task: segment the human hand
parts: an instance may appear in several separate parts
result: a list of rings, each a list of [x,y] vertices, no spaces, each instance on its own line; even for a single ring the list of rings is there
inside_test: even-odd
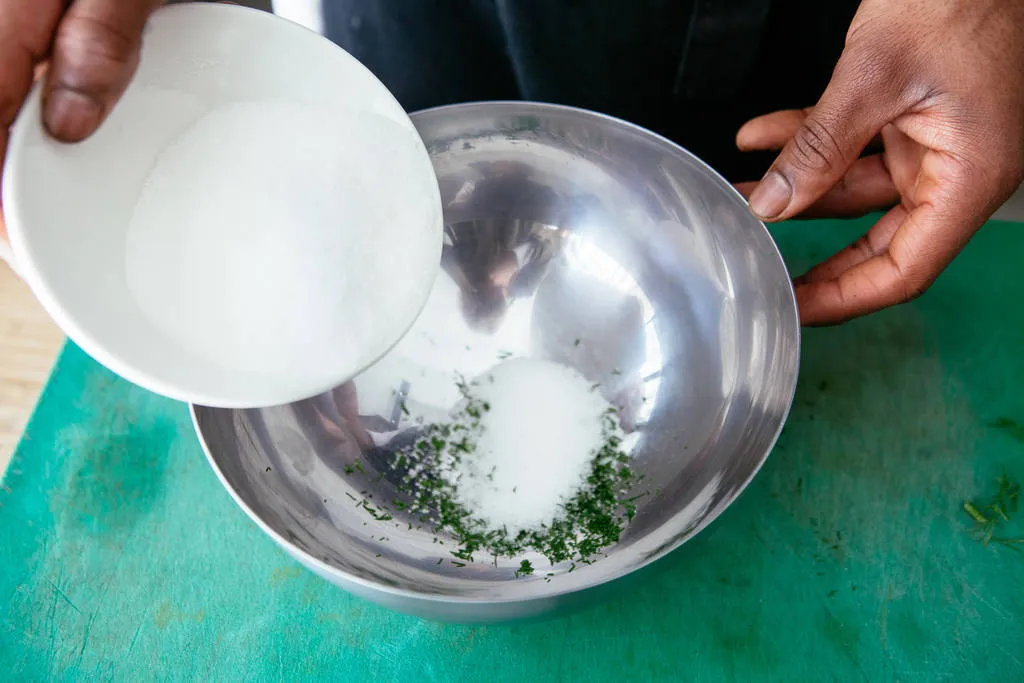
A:
[[[162,4],[160,0],[0,0],[0,165],[5,155],[9,129],[25,99],[36,75],[45,78],[43,121],[47,129],[56,139],[66,142],[82,141],[96,130],[127,86],[137,66],[143,28],[151,12]],[[0,211],[0,240],[7,240],[3,219]]]
[[[802,322],[807,325],[834,324],[912,299],[923,292],[1024,179],[1024,3],[1019,0],[864,0],[851,25],[843,53],[821,100],[812,109],[775,112],[749,121],[738,131],[737,144],[743,150],[783,150],[761,183],[743,183],[738,188],[749,197],[752,211],[765,220],[778,221],[801,215],[860,215],[886,207],[890,210],[859,240],[794,281]],[[881,154],[860,155],[875,140],[884,146]]]

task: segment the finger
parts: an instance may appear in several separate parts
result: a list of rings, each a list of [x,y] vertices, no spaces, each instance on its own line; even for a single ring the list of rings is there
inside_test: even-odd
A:
[[[842,178],[867,145],[879,132],[883,126],[897,116],[900,111],[894,86],[881,77],[885,72],[862,71],[867,67],[862,62],[849,57],[840,61],[833,78],[819,102],[806,117],[750,198],[751,210],[764,220],[782,220],[801,213],[817,201]]]
[[[859,217],[872,212],[890,208],[900,201],[900,195],[880,155],[873,155],[857,160],[844,177],[818,201],[802,213],[793,217],[797,219],[838,218],[850,218]],[[755,190],[759,182],[742,182],[735,185],[736,189],[746,198]]]
[[[739,151],[779,151],[792,139],[812,108],[795,110],[782,110],[753,119],[744,124],[737,133],[736,144]],[[875,135],[865,148],[865,152],[873,154],[879,152],[883,147],[883,139],[881,135]]]
[[[57,29],[44,99],[44,121],[51,134],[58,139],[69,142],[81,141],[95,131],[127,86],[137,66],[142,34],[146,21],[153,10],[161,4],[160,0],[74,0]]]
[[[750,195],[760,182],[756,181],[745,181],[732,184],[734,187],[744,198],[749,200]]]
[[[736,134],[736,145],[740,151],[770,151],[782,149],[785,145],[796,134],[811,108],[801,109],[782,110],[754,118],[743,125]]]
[[[34,70],[45,57],[50,45],[50,41],[63,9],[63,0],[40,0],[30,3],[21,2],[17,0],[0,0],[0,169],[5,157],[9,129],[22,105],[33,82]],[[0,214],[0,240],[7,241],[6,228]]]
[[[812,108],[797,110],[783,110],[755,118],[743,125],[737,133],[736,144],[739,151],[780,151],[791,140]],[[875,135],[865,148],[865,152],[873,154],[879,152],[883,147],[883,139],[881,135]]]
[[[850,218],[859,217],[872,212],[890,208],[900,202],[900,194],[881,155],[873,155],[859,159],[852,164],[846,174],[822,197],[798,216],[802,219],[827,218]]]
[[[62,0],[42,0],[38,2],[26,3],[15,0],[0,0],[0,129],[4,134],[12,124],[33,83],[34,71],[46,55],[63,7]]]
[[[806,273],[795,280],[797,286],[811,283],[837,280],[842,274],[871,259],[887,252],[895,234],[907,217],[907,212],[902,206],[896,206],[889,211],[869,229],[867,233],[852,244],[823,262],[813,267]]]
[[[7,129],[3,128],[0,132],[0,169],[2,169],[5,157],[7,142]],[[5,224],[2,211],[2,203],[0,203],[0,241],[8,242]]]
[[[802,322],[806,325],[824,325],[837,323],[913,299],[925,290],[952,260],[981,225],[974,201],[962,190],[948,201],[936,201],[919,205],[908,213],[901,207],[893,208],[891,221],[900,220],[886,249],[872,256],[876,246],[872,244],[839,254],[832,263],[826,262],[816,274],[796,283],[796,294]],[[879,228],[878,237],[880,242],[891,225]],[[844,270],[849,263],[855,264]]]
[[[858,217],[877,210],[890,208],[900,202],[900,193],[893,181],[882,155],[877,154],[859,159],[852,164],[847,172],[834,187],[800,216],[808,218],[827,217]]]

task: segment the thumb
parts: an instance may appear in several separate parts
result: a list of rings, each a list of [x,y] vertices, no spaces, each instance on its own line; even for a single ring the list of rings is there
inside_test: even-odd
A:
[[[161,4],[161,0],[74,0],[62,19],[55,37],[52,60],[44,93],[44,124],[54,137],[65,142],[77,142],[91,135],[98,127],[128,85],[138,63],[143,29],[151,12]]]
[[[801,213],[834,187],[882,128],[897,116],[896,97],[888,92],[892,86],[844,64],[842,59],[819,103],[809,113],[767,173],[750,195],[750,206],[753,213],[763,220],[783,220]]]

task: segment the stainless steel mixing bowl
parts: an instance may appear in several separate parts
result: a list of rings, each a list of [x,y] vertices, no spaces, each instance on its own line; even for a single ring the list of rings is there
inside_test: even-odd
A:
[[[466,621],[498,620],[545,613],[579,597],[580,592],[632,572],[675,549],[720,514],[758,471],[779,434],[793,397],[799,358],[799,326],[791,282],[772,238],[730,185],[698,159],[666,140],[631,124],[585,111],[535,103],[481,103],[430,110],[412,116],[431,153],[440,184],[447,224],[442,273],[422,314],[406,338],[369,371],[336,390],[296,404],[253,411],[193,407],[196,427],[213,467],[235,500],[264,531],[310,569],[354,594],[395,609],[432,618]],[[458,566],[432,532],[395,510],[393,520],[376,520],[352,502],[365,494],[385,503],[396,497],[391,467],[412,423],[445,417],[459,398],[455,376],[475,377],[510,355],[548,359],[571,365],[600,386],[633,436],[632,461],[649,492],[618,544],[590,566],[545,568],[532,576],[515,577],[518,558]]]

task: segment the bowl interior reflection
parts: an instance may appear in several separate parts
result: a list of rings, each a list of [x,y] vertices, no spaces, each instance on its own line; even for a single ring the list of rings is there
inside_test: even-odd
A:
[[[196,420],[214,464],[244,507],[292,551],[321,562],[340,579],[430,598],[490,601],[528,600],[582,589],[624,574],[670,551],[705,525],[733,500],[761,465],[779,432],[792,398],[798,362],[799,334],[791,283],[773,241],[729,185],[691,155],[646,131],[607,117],[549,105],[492,103],[431,110],[413,117],[430,150],[442,191],[446,225],[442,272],[415,327],[383,360],[348,384],[306,401],[270,409],[231,411],[196,408]],[[418,425],[444,419],[460,399],[457,378],[476,378],[509,356],[546,359],[572,366],[594,383],[619,410],[636,471],[644,476],[637,515],[616,545],[591,566],[551,566],[534,556],[535,576],[514,577],[520,558],[485,559],[461,568],[451,560],[452,541],[397,509],[372,517],[359,501],[388,504],[399,496],[395,453],[416,438]]]

